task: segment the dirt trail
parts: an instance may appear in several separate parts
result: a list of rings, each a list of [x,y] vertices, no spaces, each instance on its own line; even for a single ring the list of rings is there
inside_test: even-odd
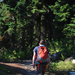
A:
[[[0,64],[6,65],[12,67],[14,67],[17,71],[21,73],[22,74],[15,74],[18,75],[37,75],[36,68],[34,69],[32,65],[32,60],[22,60],[24,61],[19,62],[21,61],[17,62],[12,62],[8,63],[0,62]],[[49,73],[51,74],[47,74],[50,75],[56,75],[52,73]]]
[[[32,65],[32,61],[30,60],[23,60],[22,62],[12,63],[8,63],[0,62],[0,64],[2,64],[7,65],[12,67],[19,68],[20,71],[25,75],[36,75],[36,71],[33,67]]]

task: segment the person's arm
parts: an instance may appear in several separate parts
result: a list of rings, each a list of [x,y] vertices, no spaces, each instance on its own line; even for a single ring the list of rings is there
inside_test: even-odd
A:
[[[33,63],[33,68],[35,68],[35,64],[36,52],[34,52],[33,54],[32,65]]]

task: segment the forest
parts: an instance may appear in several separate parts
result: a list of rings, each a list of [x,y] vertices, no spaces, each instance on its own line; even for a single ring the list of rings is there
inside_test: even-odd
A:
[[[38,44],[41,39],[45,40],[46,44],[45,44],[48,48],[50,55],[51,55],[58,52],[62,52],[61,55],[61,60],[64,60],[69,57],[75,53],[75,1],[73,0],[2,0],[4,1],[0,2],[0,61],[15,61],[19,60],[30,59],[32,56],[34,47],[38,45]]]

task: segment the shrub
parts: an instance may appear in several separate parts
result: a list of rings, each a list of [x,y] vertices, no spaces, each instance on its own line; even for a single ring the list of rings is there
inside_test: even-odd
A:
[[[62,71],[75,71],[75,68],[73,63],[72,65],[72,61],[66,61],[68,62],[61,61],[60,62],[56,63],[58,62],[53,62],[51,65],[51,67],[49,71],[54,72],[59,71],[57,72]]]
[[[21,49],[17,51],[15,49],[14,51],[8,50],[4,50],[4,52],[3,54],[0,50],[0,59],[3,61],[15,61],[20,59],[21,60],[26,59],[28,56],[26,51],[26,54],[24,50],[23,52]],[[29,52],[28,51],[28,53],[29,53]]]

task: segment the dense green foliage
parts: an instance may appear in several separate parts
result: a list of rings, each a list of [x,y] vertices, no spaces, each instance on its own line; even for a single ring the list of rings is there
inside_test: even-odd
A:
[[[52,20],[50,21],[49,19],[53,18],[49,16],[52,14],[50,14],[51,12],[47,4],[49,3],[47,1],[47,3],[44,1],[34,0],[30,1],[24,0],[11,0],[13,1],[8,0],[4,0],[4,2],[1,2],[0,5],[0,11],[1,9],[0,14],[1,12],[0,17],[0,26],[1,26],[0,30],[0,34],[1,38],[0,39],[1,39],[0,44],[0,48],[3,48],[3,52],[4,50],[5,49],[13,51],[14,50],[18,53],[19,50],[23,51],[25,55],[24,59],[26,56],[26,55],[31,57],[33,51],[32,51],[35,46],[39,44],[37,43],[41,40],[39,39],[45,39],[46,41],[50,41],[52,37],[52,25],[51,27]]]
[[[70,56],[75,53],[74,49],[75,51],[75,40],[74,42],[75,38],[74,40],[75,36],[75,23],[74,19],[75,21],[74,15],[75,17],[75,9],[74,11],[75,4],[73,0],[69,1],[71,0],[66,1],[64,0],[63,1],[61,0],[57,0],[54,5],[49,5],[49,8],[53,11],[54,17],[53,21],[55,28],[54,32],[55,30],[55,39],[59,40],[58,41],[57,44],[58,42],[58,47],[60,51],[63,50],[65,50],[65,53],[61,54],[65,57],[62,59],[64,59],[69,56]]]
[[[5,0],[2,2],[0,2],[0,38],[0,45],[1,51],[3,48],[3,51],[7,50],[8,55],[10,50],[13,53],[12,51],[16,51],[18,57],[20,58],[19,53],[19,51],[23,52],[23,57],[24,59],[27,55],[27,58],[32,56],[33,49],[38,43],[41,39],[45,39],[47,47],[48,47],[51,54],[53,53],[60,52],[65,50],[65,53],[62,53],[62,57],[63,61],[66,57],[73,55],[71,54],[75,53],[74,48],[75,50],[75,43],[74,39],[75,35],[75,17],[75,9],[74,11],[75,3],[74,4],[73,0],[69,1],[71,0],[66,1],[64,0],[46,0],[14,0]]]

